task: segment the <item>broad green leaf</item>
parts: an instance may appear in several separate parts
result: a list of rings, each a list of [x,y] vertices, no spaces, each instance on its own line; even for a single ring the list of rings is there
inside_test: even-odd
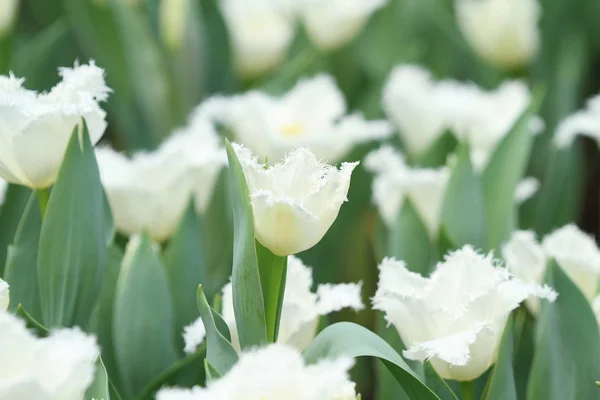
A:
[[[543,302],[541,312],[538,318],[535,339],[535,351],[532,368],[530,374],[527,396],[528,400],[583,400],[600,399],[600,392],[594,383],[600,375],[600,334],[595,316],[588,301],[555,261],[551,259],[546,275],[546,282],[560,294],[554,303]]]
[[[422,154],[416,159],[416,164],[422,167],[435,168],[445,165],[447,161],[448,156],[454,152],[458,146],[458,142],[455,136],[452,132],[448,131],[442,135]]]
[[[4,270],[7,260],[8,246],[13,243],[17,228],[21,221],[23,213],[33,191],[23,186],[9,184],[5,196],[4,201],[0,206],[0,276],[4,276]]]
[[[256,241],[256,246],[258,265],[260,273],[261,286],[265,303],[265,309],[268,339],[270,343],[276,343],[278,334],[287,275],[287,257],[281,257],[274,254],[268,249]]]
[[[216,370],[210,363],[207,358],[204,360],[205,372],[206,378],[208,382],[215,380],[221,377]]]
[[[93,148],[88,133],[85,122],[81,131],[76,127],[69,142],[56,182],[52,190],[45,214],[40,235],[37,268],[41,307],[44,322],[48,327],[69,326],[86,326],[99,295],[106,261],[105,226],[105,213],[103,201],[103,193]]]
[[[184,328],[198,318],[198,313],[196,303],[196,297],[198,285],[206,282],[206,261],[204,248],[205,244],[202,228],[199,223],[193,204],[190,204],[180,223],[179,228],[171,239],[164,255],[164,260],[174,305],[175,315],[175,322],[174,331],[179,343],[178,347],[182,349],[184,344],[182,334]]]
[[[304,352],[304,358],[309,363],[315,363],[324,358],[336,358],[341,356],[358,357],[374,357],[380,359],[393,374],[411,400],[440,399],[427,386],[423,384],[398,353],[382,339],[372,332],[361,326],[352,323],[342,322],[330,326],[320,333]]]
[[[229,328],[229,327],[221,315],[212,307],[211,308],[211,309],[216,327],[218,331],[227,341],[231,343],[231,334]]]
[[[116,290],[113,319],[113,335],[115,356],[123,385],[125,398],[132,398],[137,394],[155,377],[177,360],[177,352],[175,347],[173,307],[167,278],[163,267],[148,235],[144,234],[140,237],[133,238],[134,242],[129,244],[121,268]]]
[[[534,354],[534,338],[535,320],[531,314],[522,305],[515,313],[515,348],[514,367],[515,383],[517,391],[517,399],[526,399],[528,378],[531,370],[531,366]]]
[[[8,255],[4,275],[4,279],[10,286],[10,301],[9,310],[15,310],[20,303],[27,309],[29,313],[37,319],[42,319],[40,304],[37,269],[37,261],[39,237],[42,223],[37,200],[35,194],[32,194],[24,210],[13,242],[8,248]]]
[[[421,218],[410,199],[406,198],[397,216],[395,226],[389,230],[388,247],[387,255],[395,257],[400,260],[404,260],[411,271],[417,272],[424,276],[428,276],[433,259],[434,252],[431,243],[429,233]]]
[[[242,349],[265,345],[267,341],[266,319],[255,245],[253,212],[245,176],[236,154],[230,143],[226,139],[226,146],[229,163],[229,167],[231,190],[231,196],[234,214],[234,238],[232,279],[234,311],[240,344]]]
[[[424,365],[424,369],[425,381],[429,388],[436,393],[441,400],[458,400],[458,397],[456,395],[448,385],[444,379],[440,377],[428,360]]]
[[[104,190],[102,190],[103,199],[104,215],[104,226],[105,242],[108,247],[113,241],[116,235],[116,228],[114,224],[114,221],[111,208],[109,203],[108,198]]]
[[[513,319],[512,315],[509,319],[504,331],[498,354],[498,358],[494,366],[486,387],[484,396],[481,398],[484,400],[517,400],[517,392],[515,384],[515,380],[513,367],[514,341],[514,328]]]
[[[109,382],[107,373],[103,363],[101,357],[98,357],[95,364],[95,374],[94,379],[92,383],[87,389],[84,396],[84,400],[110,400]]]
[[[406,400],[408,397],[392,373],[383,363],[376,363],[375,367],[376,379],[376,399],[381,400],[391,399],[398,400]],[[383,313],[377,313],[375,317],[376,319],[376,333],[394,349],[403,349],[403,344],[399,336],[397,330],[392,326],[387,326]]]
[[[449,180],[443,204],[442,215],[442,224],[446,229],[452,242],[459,246],[470,244],[478,248],[484,248],[486,242],[485,237],[485,213],[482,190],[480,180],[473,168],[470,157],[469,145],[463,144],[458,152],[457,159]]]
[[[197,304],[206,332],[206,336],[207,350],[206,359],[217,373],[221,376],[225,375],[233,365],[237,362],[238,356],[236,351],[231,344],[220,332],[217,328],[213,311],[208,304],[201,285],[197,288]]]
[[[497,147],[490,160],[482,176],[483,195],[485,201],[487,236],[487,249],[495,249],[505,241],[510,233],[510,225],[516,205],[514,199],[516,189],[519,182],[523,177],[529,162],[531,150],[533,145],[533,135],[530,128],[532,118],[538,110],[542,95],[537,94],[529,106],[521,115]]]

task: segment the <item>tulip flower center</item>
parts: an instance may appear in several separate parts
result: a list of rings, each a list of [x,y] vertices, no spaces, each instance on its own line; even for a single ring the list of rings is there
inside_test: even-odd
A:
[[[301,135],[305,132],[305,128],[303,124],[299,123],[295,123],[293,122],[291,123],[287,123],[281,126],[281,131],[284,136],[289,137],[296,137]]]

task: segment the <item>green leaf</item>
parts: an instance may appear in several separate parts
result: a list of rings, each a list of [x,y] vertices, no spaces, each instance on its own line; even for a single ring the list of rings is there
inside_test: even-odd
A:
[[[7,261],[8,246],[13,243],[17,228],[21,221],[24,210],[31,196],[32,191],[24,186],[9,184],[6,192],[4,201],[0,206],[0,277],[5,275],[4,267]]]
[[[448,385],[444,379],[440,377],[433,367],[429,361],[426,361],[424,365],[425,381],[429,388],[436,393],[441,400],[458,400],[458,397],[456,395]]]
[[[4,280],[10,285],[10,310],[15,310],[20,303],[36,318],[42,319],[38,285],[37,266],[38,246],[41,227],[42,223],[38,206],[37,199],[35,194],[31,194],[30,198],[22,215],[13,243],[8,248],[8,254],[4,276]]]
[[[114,309],[113,329],[114,351],[123,384],[124,398],[132,398],[137,394],[156,376],[177,360],[177,354],[173,332],[174,320],[171,296],[165,271],[148,235],[134,238],[134,242],[129,244],[125,255],[117,285]]]
[[[215,325],[218,331],[227,341],[231,343],[231,334],[229,328],[229,327],[221,315],[212,307],[211,308],[211,309],[215,323]]]
[[[390,229],[389,234],[389,242],[387,255],[395,257],[400,260],[404,260],[411,271],[417,272],[424,276],[428,276],[433,259],[433,250],[428,231],[416,209],[413,205],[411,199],[405,198],[402,207],[397,216],[395,226]]]
[[[105,240],[106,246],[109,246],[113,241],[116,235],[116,228],[114,224],[114,221],[111,208],[109,203],[108,198],[104,190],[102,190],[103,199],[104,215],[104,226]]]
[[[49,330],[28,313],[24,308],[22,304],[19,304],[14,314],[26,322],[26,327],[35,332],[38,337],[44,337],[49,334]]]
[[[452,132],[448,131],[442,135],[422,154],[416,159],[416,164],[422,167],[433,168],[442,166],[446,164],[448,156],[454,152],[458,146],[458,142],[455,136]]]
[[[221,377],[216,370],[210,363],[206,358],[204,361],[205,370],[205,374],[208,382],[218,379]]]
[[[182,334],[184,328],[198,318],[198,313],[196,305],[196,297],[198,285],[206,281],[205,271],[206,267],[203,232],[198,220],[193,204],[191,203],[181,221],[178,229],[170,241],[169,245],[164,254],[164,258],[167,275],[169,282],[175,310],[175,322],[174,331],[179,343],[179,348],[183,349],[184,344]]]
[[[554,303],[543,302],[541,312],[538,318],[535,339],[535,351],[532,368],[530,373],[527,397],[530,400],[563,400],[600,399],[600,392],[594,383],[600,375],[600,334],[595,316],[588,301],[555,261],[551,259],[546,275],[546,282],[558,292],[559,296]]]
[[[260,274],[261,286],[265,303],[265,309],[268,341],[273,344],[277,341],[287,275],[287,257],[281,257],[274,254],[268,249],[256,241],[256,247],[258,263]]]
[[[484,172],[482,178],[483,194],[485,201],[487,236],[487,249],[495,249],[505,241],[510,233],[510,222],[516,206],[514,198],[517,185],[524,175],[529,162],[534,138],[530,128],[532,118],[539,108],[542,96],[537,93],[529,106],[512,126],[510,130],[497,147]]]
[[[379,358],[393,374],[411,400],[439,399],[427,386],[423,384],[398,353],[377,335],[363,327],[352,323],[342,322],[330,326],[321,332],[304,352],[304,358],[309,363],[315,363],[324,358],[337,358],[341,356],[347,356],[355,358],[365,356]]]
[[[449,180],[443,204],[442,215],[442,226],[446,227],[446,232],[453,243],[459,246],[470,244],[478,248],[485,248],[485,212],[481,184],[479,178],[473,169],[470,158],[469,145],[463,144],[458,152],[457,159]]]
[[[100,292],[106,260],[105,227],[105,212],[103,204],[103,193],[93,148],[88,133],[87,127],[84,122],[82,132],[76,127],[69,142],[56,182],[52,190],[42,225],[39,244],[37,269],[41,306],[44,323],[49,327],[70,326],[76,325],[86,327]]]
[[[229,163],[231,193],[234,215],[234,232],[233,265],[232,279],[234,311],[240,344],[242,349],[266,345],[267,341],[266,319],[255,245],[253,213],[247,184],[245,176],[236,154],[230,143],[226,139],[226,146]]]
[[[99,356],[95,364],[96,369],[94,379],[91,385],[86,391],[84,396],[84,400],[110,400],[109,383],[108,376],[102,360]]]
[[[216,326],[213,311],[208,304],[201,285],[199,285],[197,292],[197,304],[205,327],[206,333],[207,351],[206,360],[220,376],[224,376],[237,361],[238,357],[237,353],[231,344],[219,331]]]
[[[514,340],[514,327],[513,318],[511,315],[505,328],[499,350],[498,358],[493,368],[493,371],[487,383],[483,400],[517,400],[517,391],[515,381],[513,366]]]

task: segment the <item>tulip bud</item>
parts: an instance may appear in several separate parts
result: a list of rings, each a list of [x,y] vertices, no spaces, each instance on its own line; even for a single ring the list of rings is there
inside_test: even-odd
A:
[[[1,279],[0,280],[0,312],[6,311],[8,309],[9,303],[9,286],[6,282]]]
[[[395,326],[407,348],[403,353],[407,359],[422,361],[429,360],[441,378],[462,381],[472,381],[485,372],[496,360],[501,337],[510,313],[529,297],[533,296],[554,301],[557,295],[551,288],[521,281],[515,278],[490,255],[485,256],[476,252],[469,245],[447,255],[428,279],[408,270],[403,262],[386,258],[379,267],[380,271],[378,289],[373,300],[375,309],[385,312],[386,320]]]
[[[507,69],[511,69],[528,65],[537,54],[540,40],[538,25],[541,9],[538,0],[456,0],[456,8],[458,23],[463,34],[478,55],[483,59],[493,65]]]
[[[0,38],[6,35],[12,28],[15,18],[16,18],[19,5],[19,0],[2,0],[0,3]]]
[[[263,348],[258,348],[240,355],[239,360],[226,375],[213,382],[205,388],[196,387],[192,389],[161,389],[156,396],[157,400],[196,399],[212,400],[223,399],[288,399],[356,400],[355,384],[349,381],[349,370],[354,362],[349,358],[343,357],[336,360],[330,360],[324,359],[313,365],[306,365],[300,352],[290,347],[278,344],[273,344]]]
[[[183,41],[186,27],[189,10],[189,0],[161,0],[160,5],[160,31],[164,41],[173,50],[179,49]]]
[[[340,170],[333,166],[321,163],[308,149],[300,148],[288,154],[283,162],[270,166],[259,163],[249,150],[237,144],[233,145],[245,174],[251,199],[254,217],[256,238],[264,246],[278,256],[292,255],[311,248],[320,241],[336,219],[342,204],[346,201],[352,172],[358,163],[342,163]]]

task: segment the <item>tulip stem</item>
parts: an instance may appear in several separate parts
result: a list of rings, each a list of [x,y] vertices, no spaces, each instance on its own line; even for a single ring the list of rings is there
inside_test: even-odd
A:
[[[463,400],[474,400],[475,398],[473,381],[463,381],[465,382],[460,382],[461,398]]]
[[[42,220],[44,219],[45,214],[47,206],[49,200],[50,192],[48,188],[44,188],[46,189],[40,189],[36,191],[37,196]]]
[[[286,282],[287,270],[287,256],[283,257],[275,255],[268,249],[263,246],[257,241],[256,246],[259,271],[264,303],[267,333],[267,338],[269,343],[274,343],[277,341]]]

